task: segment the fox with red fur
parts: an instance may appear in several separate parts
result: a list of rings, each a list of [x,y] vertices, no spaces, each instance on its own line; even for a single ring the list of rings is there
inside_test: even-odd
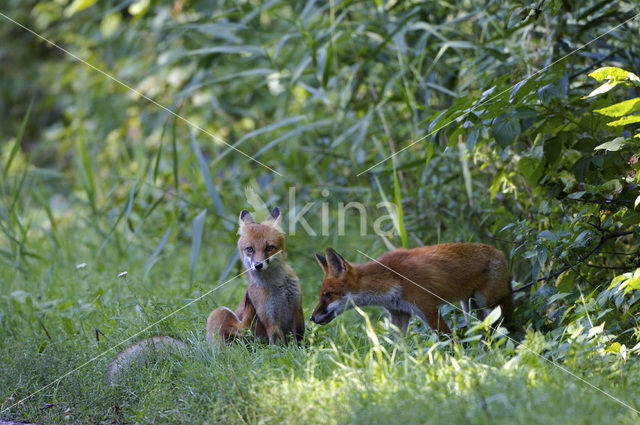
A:
[[[409,249],[398,249],[385,253],[373,261],[360,264],[349,263],[331,248],[327,248],[324,256],[316,253],[316,259],[324,271],[319,301],[311,317],[312,322],[324,325],[351,306],[378,305],[386,308],[390,314],[391,322],[405,335],[411,315],[417,315],[433,329],[447,334],[452,331],[437,310],[439,305],[473,298],[482,308],[491,308],[500,305],[505,321],[509,321],[513,310],[509,268],[504,254],[492,246],[478,243],[448,243]],[[463,308],[466,321],[469,309]]]
[[[250,328],[255,336],[266,339],[272,344],[279,340],[285,344],[288,335],[292,334],[297,343],[303,339],[305,326],[302,308],[302,292],[296,274],[286,261],[285,252],[285,241],[281,225],[280,211],[276,206],[267,219],[260,223],[256,223],[252,215],[244,209],[240,214],[238,248],[241,260],[248,271],[249,286],[239,306],[233,311],[224,306],[211,311],[207,321],[207,334],[210,340],[216,336],[226,342],[237,336],[246,328]]]

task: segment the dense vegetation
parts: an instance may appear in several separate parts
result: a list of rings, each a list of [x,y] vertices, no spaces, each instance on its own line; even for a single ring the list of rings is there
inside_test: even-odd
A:
[[[0,385],[0,418],[55,423],[241,423],[245,422],[356,423],[545,423],[557,419],[578,423],[638,423],[640,404],[640,264],[638,148],[640,144],[640,8],[635,1],[563,0],[523,2],[513,0],[289,2],[279,1],[5,0],[0,7]],[[508,253],[518,291],[516,317],[521,329],[507,336],[483,322],[441,338],[415,319],[406,339],[395,338],[381,309],[352,310],[323,328],[309,323],[305,347],[267,347],[250,340],[221,351],[204,342],[204,321],[211,308],[238,303],[245,287],[235,247],[237,215],[243,207],[258,211],[276,205],[291,216],[286,221],[288,258],[301,280],[307,317],[316,302],[321,272],[312,255],[332,245],[351,261],[366,261],[357,249],[375,257],[389,248],[452,241],[482,241]],[[119,342],[159,334],[173,335],[192,344],[187,353],[152,361],[112,387],[105,384],[105,367]],[[356,207],[341,220],[341,205],[360,202],[368,215],[364,233]],[[461,322],[461,315],[451,306],[441,307],[449,321]],[[314,235],[292,220],[301,210]]]

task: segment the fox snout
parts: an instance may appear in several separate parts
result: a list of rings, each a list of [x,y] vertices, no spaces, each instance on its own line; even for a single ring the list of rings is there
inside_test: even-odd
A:
[[[258,272],[263,271],[267,269],[270,262],[270,258],[266,258],[265,260],[261,261],[257,261],[253,262],[253,269]]]
[[[334,310],[330,311],[318,312],[317,309],[315,310],[310,318],[311,321],[317,324],[322,325],[326,324],[332,321],[335,317],[335,312]]]
[[[329,313],[312,315],[310,318],[311,321],[317,324],[322,325],[326,324],[333,320],[335,316],[333,312]]]

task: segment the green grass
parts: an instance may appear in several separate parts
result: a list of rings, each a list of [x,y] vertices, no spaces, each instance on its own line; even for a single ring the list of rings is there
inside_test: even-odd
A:
[[[414,321],[406,338],[396,338],[382,310],[366,309],[367,316],[351,310],[324,328],[309,323],[304,347],[269,346],[249,340],[222,350],[205,342],[206,313],[219,304],[233,306],[242,295],[245,283],[240,277],[139,336],[167,333],[190,343],[188,351],[153,359],[144,367],[131,367],[114,387],[106,384],[106,366],[114,353],[103,356],[3,413],[0,417],[43,423],[220,423],[430,423],[533,424],[561,420],[565,423],[637,423],[639,415],[536,356],[533,351],[560,363],[575,374],[634,407],[640,405],[640,368],[634,356],[625,363],[618,355],[602,351],[593,340],[573,338],[569,329],[552,347],[553,336],[530,331],[523,340],[530,351],[480,329],[470,336],[461,331],[452,339],[439,340],[424,324]],[[0,350],[0,408],[5,409],[153,323],[203,293],[214,288],[219,267],[225,266],[224,256],[214,257],[212,246],[203,247],[201,254],[212,262],[199,264],[196,274],[211,276],[191,286],[188,279],[190,267],[189,243],[169,247],[145,279],[143,274],[147,253],[131,254],[125,268],[106,262],[89,262],[84,270],[70,263],[34,269],[28,278],[6,267],[1,272],[3,285],[2,310],[3,339]],[[289,259],[302,278],[305,291],[305,313],[307,317],[314,306],[320,269],[301,256]],[[126,279],[116,277],[121,270],[129,271]],[[96,328],[103,334],[97,341]]]

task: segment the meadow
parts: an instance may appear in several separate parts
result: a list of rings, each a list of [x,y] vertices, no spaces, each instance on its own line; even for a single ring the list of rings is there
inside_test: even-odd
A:
[[[45,424],[248,423],[368,424],[373,423],[544,424],[552,422],[637,424],[640,416],[640,262],[638,162],[640,94],[639,7],[634,1],[410,1],[286,2],[282,1],[8,0],[0,7],[0,392],[0,420]],[[323,327],[308,321],[303,345],[267,345],[247,335],[228,348],[206,342],[206,315],[217,306],[236,307],[248,285],[236,248],[238,214],[245,208],[263,217],[275,205],[283,211],[288,260],[300,278],[307,320],[318,300],[322,272],[313,255],[331,246],[351,261],[364,262],[390,249],[459,241],[489,243],[507,254],[514,279],[517,328],[507,332],[495,313],[464,328],[458,307],[444,304],[440,311],[456,329],[451,336],[439,335],[415,317],[406,337],[398,337],[381,307],[353,308]],[[106,368],[116,353],[143,338],[164,334],[184,341],[189,347],[129,367],[114,385],[107,383]]]

